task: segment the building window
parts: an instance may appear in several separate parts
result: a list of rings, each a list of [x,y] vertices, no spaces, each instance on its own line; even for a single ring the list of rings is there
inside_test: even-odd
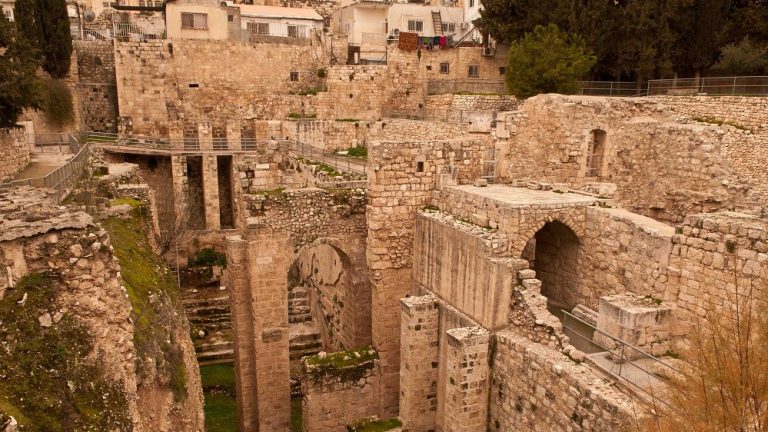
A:
[[[471,77],[479,77],[479,66],[477,65],[469,65],[468,68],[468,76]]]
[[[408,31],[411,32],[423,32],[423,21],[421,20],[408,20]]]
[[[155,7],[161,7],[163,6],[163,2],[159,1],[156,1],[155,3]]]
[[[111,7],[111,3],[109,2],[103,2],[103,4],[102,4],[104,8],[108,8]]]
[[[14,20],[13,18],[13,14],[12,10],[4,9],[3,12],[3,14],[7,20],[12,22]]]
[[[252,33],[262,35],[269,35],[269,23],[248,22],[246,25],[248,30]]]
[[[443,74],[448,74],[449,72],[449,63],[441,63],[440,66],[440,73]]]
[[[469,6],[470,8],[474,7],[474,0],[469,0]]]
[[[499,67],[499,74],[501,75],[505,75],[506,71],[506,67]]]
[[[418,173],[424,172],[425,168],[425,163],[422,161],[417,161],[417,163],[416,172],[420,172]]]
[[[444,34],[446,33],[451,34],[455,33],[455,29],[456,25],[457,24],[449,22],[447,23],[443,23],[442,26],[442,30]]]
[[[344,26],[344,33],[347,34],[350,32],[350,23],[345,23]]]
[[[287,28],[287,33],[288,37],[297,38],[299,37],[299,30],[298,26],[294,25],[288,25]]]
[[[234,15],[229,15],[228,13],[228,22],[234,22]]]
[[[601,174],[605,147],[606,133],[604,130],[596,129],[591,131],[590,140],[587,157],[587,168],[586,177],[599,177]]]
[[[299,72],[290,72],[290,81],[298,81],[299,79]]]
[[[326,17],[323,19],[324,23],[324,27],[329,28],[330,28],[331,24],[331,17]]]
[[[207,14],[203,13],[187,13],[181,12],[182,24],[182,29],[207,30]]]

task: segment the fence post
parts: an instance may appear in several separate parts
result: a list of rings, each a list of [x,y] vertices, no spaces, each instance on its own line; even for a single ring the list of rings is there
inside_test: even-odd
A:
[[[733,80],[732,91],[732,95],[735,95],[735,89],[737,78],[738,77],[734,77]]]

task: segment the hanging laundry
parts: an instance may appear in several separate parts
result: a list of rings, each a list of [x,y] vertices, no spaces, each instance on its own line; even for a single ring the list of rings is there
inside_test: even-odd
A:
[[[398,43],[398,48],[405,51],[415,51],[418,47],[419,41],[419,37],[417,33],[401,32],[400,31]]]
[[[441,48],[446,46],[446,42],[447,42],[446,36],[440,36],[439,40],[439,44],[441,47]]]

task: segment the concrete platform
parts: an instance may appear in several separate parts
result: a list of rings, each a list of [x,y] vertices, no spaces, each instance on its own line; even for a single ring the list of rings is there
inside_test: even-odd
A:
[[[560,204],[564,206],[586,206],[598,201],[598,199],[593,197],[579,194],[569,193],[562,193],[501,185],[489,185],[486,187],[478,187],[471,185],[449,186],[448,190],[471,194],[502,203],[507,207],[526,207],[534,205],[556,205]]]

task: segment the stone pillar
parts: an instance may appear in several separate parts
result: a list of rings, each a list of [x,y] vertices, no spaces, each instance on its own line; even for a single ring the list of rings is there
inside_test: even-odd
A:
[[[241,122],[237,120],[228,120],[226,123],[226,129],[227,145],[229,150],[238,151],[242,149],[241,142]]]
[[[487,430],[489,385],[490,373],[488,361],[489,337],[488,331],[480,327],[466,327],[447,330],[447,359],[446,363],[447,375],[445,395],[446,403],[444,426],[444,432],[483,432]]]
[[[439,357],[439,311],[436,296],[431,295],[401,299],[401,323],[400,382],[400,417],[404,428],[411,432],[423,432],[434,431],[436,427],[437,389]]]
[[[228,237],[226,242],[227,264],[226,280],[229,288],[232,329],[232,333],[234,337],[234,359],[236,374],[237,417],[240,431],[248,432],[258,430],[258,414],[256,402],[256,376],[254,358],[253,316],[251,311],[250,288],[248,278],[247,243],[239,236]]]
[[[170,148],[173,150],[184,150],[184,138],[183,125],[178,122],[168,122],[168,135],[170,143]]]
[[[242,432],[290,432],[290,395],[288,325],[287,281],[289,245],[286,237],[263,235],[245,241],[239,236],[227,238],[228,276],[232,313],[235,362],[238,374],[236,383],[239,425]]]
[[[213,141],[212,128],[210,122],[202,122],[198,124],[198,137],[200,149],[202,151],[213,151]]]
[[[211,230],[216,230],[220,229],[220,211],[217,162],[217,156],[214,154],[203,154],[202,159],[203,183],[203,192],[205,212],[205,221],[206,229]]]
[[[174,210],[178,216],[178,214],[182,214],[187,211],[187,193],[188,185],[186,156],[171,156],[171,167],[172,183]]]
[[[262,235],[248,242],[248,273],[251,296],[251,306],[253,315],[254,359],[257,387],[258,431],[263,432],[290,432],[290,392],[287,276],[290,264],[288,256],[290,248],[287,236]]]

